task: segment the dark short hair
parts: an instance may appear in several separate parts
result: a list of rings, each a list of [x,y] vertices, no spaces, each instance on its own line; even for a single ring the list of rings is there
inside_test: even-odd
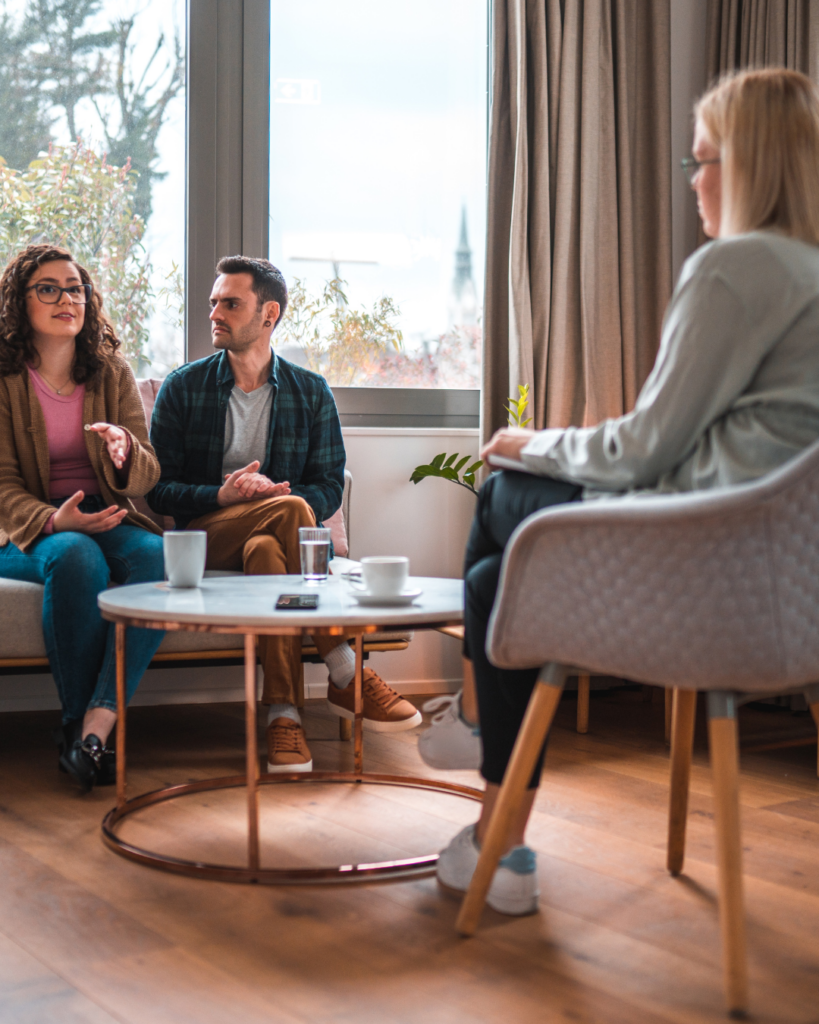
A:
[[[222,257],[216,265],[216,275],[248,273],[252,278],[252,290],[256,294],[259,306],[266,302],[273,301],[279,303],[279,316],[274,325],[274,330],[284,314],[288,303],[288,291],[284,277],[280,270],[267,260],[239,255]]]

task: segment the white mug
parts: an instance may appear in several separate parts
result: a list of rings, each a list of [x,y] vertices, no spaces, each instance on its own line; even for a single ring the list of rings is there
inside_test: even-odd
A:
[[[166,531],[163,536],[163,543],[165,570],[170,586],[177,588],[197,588],[202,580],[205,568],[207,535],[205,531],[185,531]]]
[[[366,591],[373,596],[382,598],[395,597],[405,589],[409,571],[409,558],[402,556],[372,556],[361,559],[363,583]]]

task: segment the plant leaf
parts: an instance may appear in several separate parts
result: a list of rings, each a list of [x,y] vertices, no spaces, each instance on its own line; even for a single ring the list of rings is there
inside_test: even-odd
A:
[[[441,470],[437,467],[430,465],[420,465],[415,468],[410,478],[410,482],[416,484],[426,477],[433,476],[441,476]]]

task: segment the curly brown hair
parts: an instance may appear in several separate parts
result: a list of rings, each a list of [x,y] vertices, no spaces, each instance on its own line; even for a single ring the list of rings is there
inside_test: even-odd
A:
[[[35,366],[39,365],[39,356],[33,344],[33,333],[26,307],[26,290],[31,277],[40,265],[57,260],[74,263],[84,284],[93,284],[88,271],[77,262],[68,250],[47,244],[34,244],[24,249],[11,260],[0,277],[0,378],[21,373],[27,362]],[[72,370],[74,383],[95,386],[105,361],[112,356],[120,345],[112,324],[103,311],[102,299],[95,288],[85,308],[85,321],[75,340],[76,352]]]

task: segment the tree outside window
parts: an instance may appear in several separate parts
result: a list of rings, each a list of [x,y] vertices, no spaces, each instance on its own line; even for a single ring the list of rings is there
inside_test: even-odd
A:
[[[184,99],[183,0],[146,0],[134,5],[108,0],[0,0],[0,216],[0,256],[4,261],[30,242],[48,241],[66,246],[90,269],[135,369],[160,375],[182,358],[182,244],[184,237]]]

